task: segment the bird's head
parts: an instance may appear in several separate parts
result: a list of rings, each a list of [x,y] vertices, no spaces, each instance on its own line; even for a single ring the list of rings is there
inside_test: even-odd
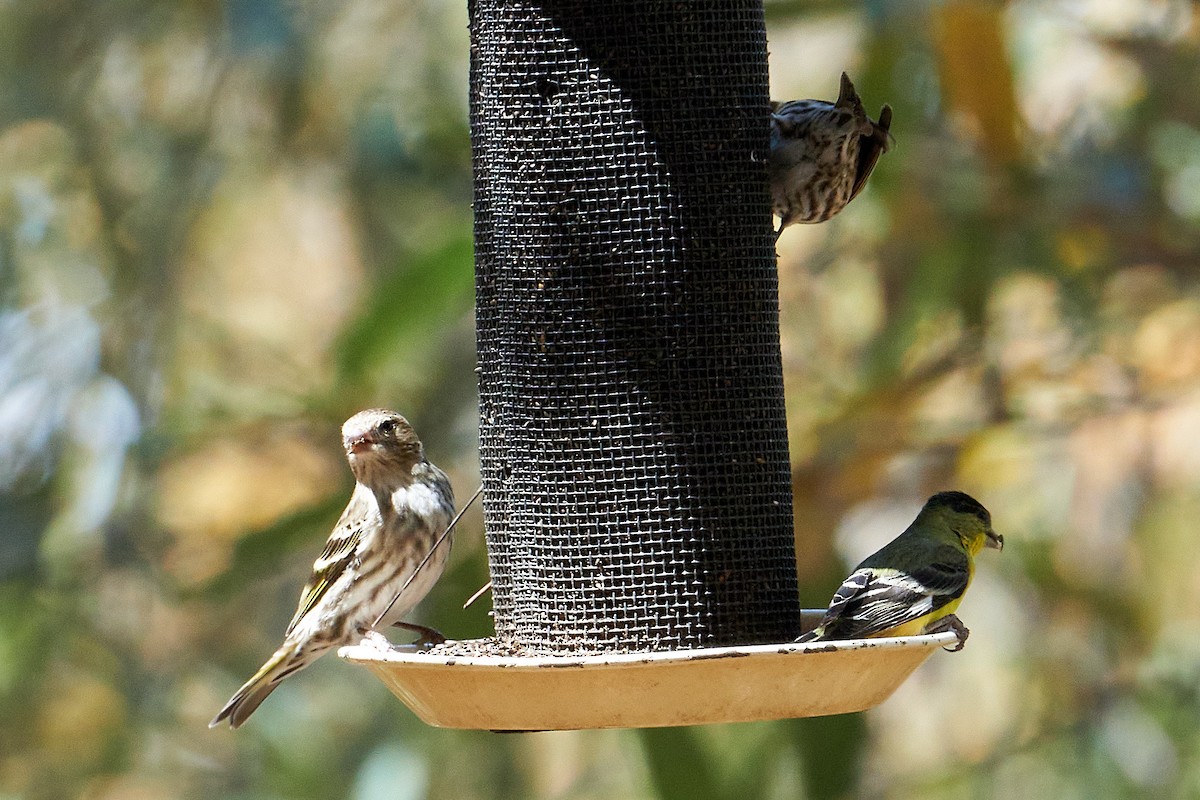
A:
[[[403,416],[385,409],[371,409],[357,413],[346,421],[342,428],[343,442],[351,469],[360,482],[370,482],[373,475],[395,473],[399,476],[409,474],[413,466],[424,458],[422,445],[412,427]]]
[[[941,527],[957,537],[972,555],[977,555],[984,547],[1003,550],[1004,538],[992,529],[991,515],[983,505],[967,494],[957,491],[939,492],[929,498],[921,512],[921,517],[925,517],[931,521],[941,523]]]

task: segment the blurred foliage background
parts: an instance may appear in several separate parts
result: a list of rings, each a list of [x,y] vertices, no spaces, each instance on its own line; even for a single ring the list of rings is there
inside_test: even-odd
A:
[[[866,715],[692,729],[504,735],[427,729],[363,672],[329,657],[276,693],[240,732],[208,731],[206,721],[275,647],[312,561],[349,492],[336,428],[353,410],[380,403],[405,412],[464,498],[477,484],[465,3],[427,0],[114,0],[0,4],[0,798],[727,798],[1200,797],[1200,211],[1200,15],[1183,0],[767,2],[774,97],[832,96],[844,68],[872,107],[894,105],[896,143],[859,199],[830,224],[792,227],[780,241],[783,331],[800,571],[806,605],[822,606],[847,567],[902,528],[932,490],[961,487],[989,505],[1009,547],[985,559],[962,614],[975,633],[961,655],[932,657],[892,699]],[[419,614],[459,638],[490,632],[485,603],[458,609],[487,574],[477,511],[462,530],[448,574]]]

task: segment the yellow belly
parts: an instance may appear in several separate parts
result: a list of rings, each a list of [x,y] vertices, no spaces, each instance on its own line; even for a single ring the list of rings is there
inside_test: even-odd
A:
[[[961,601],[961,597],[952,601],[930,613],[884,631],[874,634],[870,638],[908,636],[918,635],[924,633],[927,627],[944,617],[955,612]]]
[[[973,579],[975,568],[974,559],[969,557],[967,586],[959,596],[936,610],[927,614],[900,625],[872,635],[866,638],[892,637],[920,635],[925,632],[926,628],[941,619],[955,612]],[[982,548],[983,537],[980,537],[978,549]],[[973,551],[970,555],[974,555]]]

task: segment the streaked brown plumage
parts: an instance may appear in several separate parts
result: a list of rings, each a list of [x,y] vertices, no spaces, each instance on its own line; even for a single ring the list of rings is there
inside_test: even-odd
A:
[[[847,75],[842,73],[839,97],[833,102],[811,99],[772,104],[772,125],[769,170],[773,211],[781,220],[776,237],[790,224],[823,222],[836,215],[861,191],[881,154],[890,148],[891,107],[884,104],[877,123],[867,116],[862,101]]]
[[[356,484],[351,499],[318,558],[282,644],[272,657],[240,688],[210,723],[211,728],[226,720],[237,729],[285,677],[305,667],[332,648],[359,641],[368,631],[398,623],[426,595],[442,573],[452,542],[448,536],[419,571],[419,566],[453,517],[453,492],[447,476],[425,458],[422,444],[404,417],[380,408],[355,414],[342,426],[343,441]]]

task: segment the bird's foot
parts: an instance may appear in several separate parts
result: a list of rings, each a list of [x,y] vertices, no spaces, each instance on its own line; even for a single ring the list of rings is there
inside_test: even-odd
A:
[[[942,648],[949,652],[957,652],[963,649],[969,635],[969,630],[955,614],[949,614],[935,622],[932,626],[928,627],[924,632],[927,633],[936,633],[948,631],[952,631],[956,636],[958,640],[956,646],[949,648]]]
[[[447,640],[445,636],[435,629],[418,624],[402,622],[395,622],[394,627],[401,628],[419,634],[419,638],[413,643],[422,649],[443,643]]]

